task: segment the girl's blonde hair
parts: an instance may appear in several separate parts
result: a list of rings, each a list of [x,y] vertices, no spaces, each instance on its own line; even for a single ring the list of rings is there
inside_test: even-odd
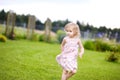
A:
[[[80,37],[81,36],[80,33],[80,29],[78,25],[74,23],[73,23],[69,22],[71,23],[66,24],[64,29],[67,30],[68,28],[72,28],[74,32],[75,34],[76,32],[75,37]]]

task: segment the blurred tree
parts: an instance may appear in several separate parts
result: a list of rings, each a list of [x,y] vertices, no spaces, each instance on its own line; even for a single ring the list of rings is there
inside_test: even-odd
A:
[[[84,26],[78,21],[77,20],[76,25],[77,23],[81,31],[84,31]]]
[[[87,23],[85,31],[86,30],[87,32],[87,30],[91,31],[92,30],[90,25]]]
[[[4,8],[1,12],[0,10],[0,21],[3,23],[5,20],[6,22],[7,14],[4,10]]]
[[[107,28],[104,26],[100,26],[98,29],[99,33],[100,32],[106,33],[107,32]]]
[[[27,16],[23,14],[21,15],[22,23],[27,23],[28,21],[28,14]]]
[[[71,22],[67,19],[65,20],[61,20],[55,21],[51,24],[54,26],[59,27],[64,27],[67,23]]]
[[[16,21],[17,23],[21,23],[20,15],[17,15],[16,17]]]
[[[36,20],[36,25],[42,25],[43,24],[40,20]]]
[[[19,26],[23,26],[23,25],[28,23],[28,14],[26,17],[23,13],[22,15],[17,15],[16,18],[16,25]]]

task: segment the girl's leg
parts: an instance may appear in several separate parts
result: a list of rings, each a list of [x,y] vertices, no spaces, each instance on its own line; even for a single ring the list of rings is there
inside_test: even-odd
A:
[[[62,75],[61,80],[67,80],[67,75],[68,71],[64,70],[63,71]]]
[[[71,77],[77,72],[76,69],[68,73],[67,74],[67,79],[69,79]]]

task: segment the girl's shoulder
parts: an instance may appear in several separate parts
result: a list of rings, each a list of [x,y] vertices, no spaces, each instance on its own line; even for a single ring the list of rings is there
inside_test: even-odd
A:
[[[80,39],[81,38],[76,38],[76,42],[79,43]]]
[[[66,42],[70,41],[69,40],[69,37],[67,36],[66,36],[62,39]]]
[[[69,38],[70,37],[66,36],[62,39],[66,39],[65,40]]]

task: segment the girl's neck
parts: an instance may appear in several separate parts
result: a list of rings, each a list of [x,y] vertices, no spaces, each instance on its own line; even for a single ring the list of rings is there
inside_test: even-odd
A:
[[[75,36],[67,36],[71,39],[74,39],[78,37]]]

